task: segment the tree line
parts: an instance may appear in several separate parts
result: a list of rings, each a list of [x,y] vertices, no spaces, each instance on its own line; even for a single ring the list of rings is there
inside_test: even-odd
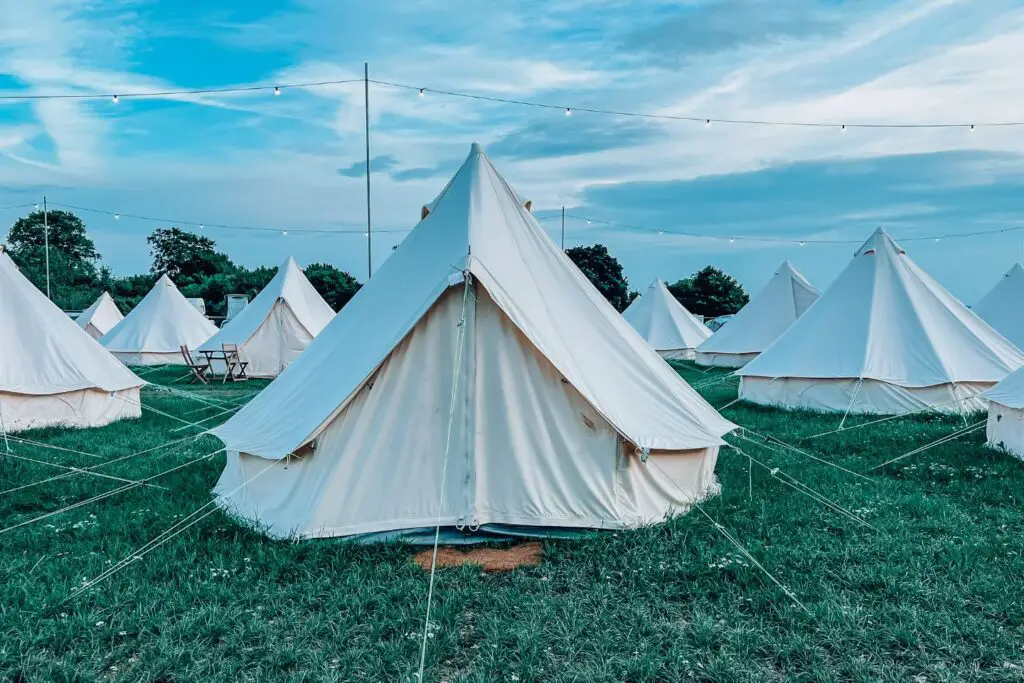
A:
[[[46,242],[49,245],[51,300],[66,311],[86,309],[103,291],[109,292],[121,310],[127,312],[139,302],[162,274],[168,274],[186,297],[204,299],[209,315],[225,315],[227,294],[246,294],[250,300],[276,275],[277,267],[260,266],[252,269],[233,263],[227,255],[217,251],[215,241],[205,236],[172,227],[156,229],[147,239],[152,262],[148,273],[117,277],[104,265],[82,219],[68,210],[47,211],[45,229],[43,211],[35,211],[15,221],[8,234],[6,250],[26,277],[42,291],[46,291]],[[690,276],[670,284],[668,289],[690,312],[709,318],[738,311],[749,298],[735,278],[710,265]],[[569,248],[566,253],[608,301],[621,313],[639,293],[632,290],[620,264],[603,244]],[[305,274],[315,289],[336,312],[362,287],[354,276],[327,263],[312,263],[304,269]]]

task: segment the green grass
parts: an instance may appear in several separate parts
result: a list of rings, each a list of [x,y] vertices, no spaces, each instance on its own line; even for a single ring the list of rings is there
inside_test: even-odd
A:
[[[724,492],[702,506],[809,608],[802,611],[697,511],[653,528],[546,543],[543,564],[502,575],[484,575],[473,567],[438,571],[427,677],[429,681],[1018,681],[1024,679],[1024,558],[1022,554],[1024,462],[984,448],[983,430],[868,474],[869,482],[807,458],[735,440],[748,454],[791,475],[871,523],[874,531],[827,509],[755,466],[751,491],[747,457],[723,450],[717,469]],[[67,600],[72,591],[207,502],[224,459],[219,455],[152,481],[170,490],[141,487],[0,535],[0,676],[21,681],[106,680],[215,681],[270,680],[413,681],[426,598],[427,575],[409,561],[414,549],[400,545],[361,546],[337,541],[273,542],[242,528],[217,511],[82,595]],[[738,403],[724,411],[730,419],[758,433],[770,434],[858,472],[962,428],[959,418],[911,417],[815,439],[806,437],[835,428],[840,417],[769,410]],[[89,431],[45,430],[26,437],[112,459],[197,431],[147,410],[141,420]],[[117,482],[79,475],[0,496],[3,528],[119,486]],[[209,436],[174,449],[140,456],[99,470],[123,478],[141,479],[217,449]],[[215,413],[190,399],[146,389],[143,402],[170,414],[196,420]],[[62,473],[41,465],[0,459],[0,491]],[[100,460],[11,442],[16,454],[83,467]],[[735,399],[736,381],[727,380],[701,389],[715,407]],[[241,397],[259,384],[196,389],[219,400]],[[679,363],[677,370],[695,385],[723,376]],[[181,375],[177,370],[159,370],[148,377],[165,385]]]

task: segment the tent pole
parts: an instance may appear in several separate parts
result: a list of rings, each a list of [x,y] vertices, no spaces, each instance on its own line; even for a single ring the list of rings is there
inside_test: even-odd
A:
[[[565,207],[563,206],[561,210],[561,248],[564,252],[565,248],[564,244],[565,230]]]
[[[45,264],[46,286],[46,292],[47,298],[52,300],[51,296],[50,277],[49,251],[48,238],[48,213],[46,196],[44,194],[43,199],[44,229],[44,242]]]
[[[370,160],[369,97],[368,63],[364,63],[365,141],[366,156],[365,160],[366,170],[366,209],[367,227],[366,234],[367,248],[368,280],[372,275],[372,248],[370,195],[371,193]]]

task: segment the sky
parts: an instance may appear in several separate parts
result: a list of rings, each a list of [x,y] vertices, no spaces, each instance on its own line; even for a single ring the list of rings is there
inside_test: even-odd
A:
[[[200,4],[161,0],[0,0],[0,95],[62,93],[99,94],[360,79],[368,62],[370,78],[428,88],[555,104],[555,108],[528,107],[370,85],[373,262],[380,265],[478,141],[558,240],[560,209],[592,220],[568,219],[565,246],[603,243],[621,260],[632,287],[641,291],[656,277],[673,282],[710,263],[728,271],[755,293],[788,258],[816,285],[826,288],[876,226],[901,238],[1024,227],[1024,127],[933,129],[850,129],[712,124],[563,111],[562,106],[697,117],[841,123],[984,123],[1024,121],[1024,5],[1017,0],[560,0],[339,2],[335,0],[208,0]],[[203,228],[235,262],[273,266],[293,254],[300,262],[327,261],[366,279],[367,261],[363,83],[313,88],[131,99],[0,101],[0,236],[25,209],[7,206],[41,201],[120,213],[122,218],[79,210],[106,263],[119,275],[149,268],[148,233],[181,221],[275,228],[264,232]],[[908,241],[904,246],[915,261],[969,305],[978,300],[1015,261],[1024,260],[1024,230],[970,238]],[[781,236],[798,240],[849,240],[841,244],[766,244],[670,235],[674,230],[722,237]],[[648,227],[650,232],[609,227],[601,221]],[[302,229],[348,231],[335,234],[302,234]]]

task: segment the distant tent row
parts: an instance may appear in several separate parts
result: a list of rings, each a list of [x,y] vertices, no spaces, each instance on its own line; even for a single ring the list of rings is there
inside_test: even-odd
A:
[[[88,334],[24,277],[0,246],[0,431],[9,432],[54,426],[81,427],[101,426],[120,419],[140,417],[141,411],[139,392],[144,382],[110,355]]]
[[[550,238],[476,144],[465,162],[402,245],[301,355],[272,384],[213,433],[226,444],[229,459],[215,490],[219,504],[277,537],[356,536],[372,540],[397,536],[431,540],[438,521],[447,534],[469,529],[481,534],[541,534],[561,529],[629,527],[659,521],[673,511],[683,511],[718,488],[713,474],[722,436],[734,428],[677,375],[612,308]]]

